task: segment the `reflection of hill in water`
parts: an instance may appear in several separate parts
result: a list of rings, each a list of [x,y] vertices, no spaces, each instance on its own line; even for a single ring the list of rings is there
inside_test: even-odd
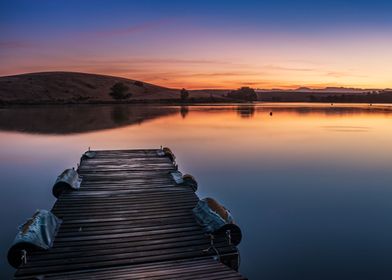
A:
[[[353,106],[339,104],[335,105],[329,105],[321,106],[316,104],[314,105],[297,105],[289,106],[291,105],[283,106],[273,106],[275,105],[267,106],[257,106],[257,112],[260,113],[279,112],[292,113],[300,115],[304,115],[319,114],[328,116],[329,115],[338,115],[342,116],[346,115],[363,114],[374,114],[372,113],[381,114],[392,114],[392,106],[380,105],[372,105],[374,106],[366,105],[351,105]]]
[[[282,103],[270,104],[257,103],[253,104],[242,104],[235,106],[216,106],[209,108],[209,107],[198,109],[206,112],[235,111],[242,119],[249,119],[253,117],[257,114],[262,115],[270,115],[270,113],[288,113],[301,116],[309,115],[340,116],[346,116],[358,114],[383,114],[387,115],[392,114],[392,106],[388,105],[354,105],[336,104],[332,105],[308,104],[292,104],[288,103],[284,104]]]
[[[255,105],[251,104],[249,105],[241,105],[237,106],[236,110],[237,110],[238,115],[243,118],[249,118],[253,117],[253,116],[255,112]]]
[[[91,106],[87,105],[85,106],[62,106],[38,107],[0,108],[0,130],[9,131],[16,131],[29,133],[50,134],[68,134],[88,132],[119,127],[134,124],[139,124],[145,121],[177,113],[180,109],[173,107],[141,106],[115,105]]]
[[[189,106],[189,113],[196,112],[212,113],[229,112],[233,112],[245,119],[250,119],[258,114],[269,114],[270,112],[277,113],[288,113],[298,115],[310,115],[314,114],[327,116],[330,115],[340,115],[371,114],[383,114],[388,115],[392,114],[392,105],[378,104],[371,106],[367,104],[333,104],[335,105],[315,103],[314,104],[304,103],[302,104],[298,103],[256,103],[252,104],[245,104],[233,105],[229,104],[215,105],[199,105]]]
[[[392,114],[392,106],[380,105],[375,105],[371,106],[365,105],[357,106],[339,105],[329,106],[331,105],[285,104],[264,104],[257,104],[225,105],[180,106],[126,105],[108,105],[52,106],[42,107],[38,106],[30,107],[0,107],[0,130],[7,131],[16,131],[29,133],[48,134],[68,134],[88,132],[119,127],[130,125],[139,124],[145,121],[174,114],[180,115],[183,119],[186,118],[194,112],[201,112],[209,114],[222,114],[220,113],[230,114],[234,113],[245,119],[251,120],[256,115],[268,115],[273,112],[273,117],[280,113],[293,114],[301,116],[312,115],[324,116],[337,115],[343,116],[347,115],[364,114],[381,114],[388,115]]]

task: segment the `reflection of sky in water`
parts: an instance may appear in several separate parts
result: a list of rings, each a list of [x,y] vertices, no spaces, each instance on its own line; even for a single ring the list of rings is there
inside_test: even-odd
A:
[[[162,145],[171,147],[177,156],[181,170],[195,175],[200,185],[199,196],[213,196],[229,208],[243,229],[244,237],[241,247],[242,258],[241,271],[252,279],[385,279],[392,275],[390,263],[392,256],[392,221],[390,217],[392,207],[391,174],[392,112],[388,107],[342,106],[331,108],[326,105],[295,105],[289,105],[172,107],[127,107],[115,108],[111,106],[44,109],[0,109],[0,184],[3,192],[0,198],[2,228],[1,232],[2,272],[1,279],[7,279],[12,271],[5,262],[5,253],[16,232],[16,227],[38,208],[50,208],[54,201],[50,187],[60,171],[77,163],[82,152],[90,146],[94,149],[139,148],[150,148]],[[70,117],[73,124],[67,123]]]

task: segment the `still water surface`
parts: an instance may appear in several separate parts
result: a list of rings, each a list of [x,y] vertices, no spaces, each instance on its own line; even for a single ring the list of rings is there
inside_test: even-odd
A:
[[[10,279],[13,271],[6,262],[6,252],[15,235],[17,226],[33,214],[36,209],[50,209],[55,200],[51,194],[51,187],[57,175],[66,168],[74,166],[86,148],[98,149],[151,148],[169,145],[176,154],[181,171],[193,174],[199,182],[198,196],[212,196],[230,209],[243,231],[244,238],[240,246],[242,262],[240,272],[252,279],[392,279],[392,105],[275,104],[254,105],[200,106],[181,107],[177,106],[76,106],[64,107],[0,108],[0,217],[1,221],[0,250],[0,279]]]

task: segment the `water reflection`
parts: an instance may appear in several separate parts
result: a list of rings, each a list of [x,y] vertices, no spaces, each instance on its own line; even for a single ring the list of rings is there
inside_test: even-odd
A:
[[[100,106],[52,106],[46,107],[38,106],[34,107],[0,108],[0,130],[9,131],[17,131],[30,133],[51,134],[65,134],[80,133],[101,130],[119,127],[127,125],[140,124],[145,121],[177,113],[179,108],[171,107],[147,106],[107,105]]]
[[[392,256],[392,221],[390,217],[392,210],[392,170],[392,107],[388,105],[368,105],[310,104],[247,104],[212,106],[206,105],[185,107],[171,106],[86,106],[15,108],[0,108],[0,184],[2,193],[0,197],[1,213],[0,249],[3,257],[14,236],[17,227],[38,208],[50,209],[54,201],[50,187],[60,171],[76,164],[80,156],[88,147],[104,149],[149,148],[163,145],[171,147],[176,155],[180,170],[194,175],[199,183],[198,195],[215,197],[229,208],[243,230],[244,238],[240,246],[242,259],[241,272],[251,279],[390,279],[392,274],[390,263]],[[0,259],[0,279],[9,279],[12,272],[4,257]]]
[[[249,118],[253,117],[253,116],[255,112],[255,105],[253,104],[249,104],[251,105],[238,105],[236,109],[239,116],[243,118]]]
[[[187,114],[188,116],[189,110],[188,106],[181,106],[180,111],[180,115],[181,113],[182,118],[186,118]]]
[[[146,121],[179,113],[184,120],[190,112],[189,106],[160,106],[144,105],[140,106],[120,105],[78,106],[73,106],[54,106],[44,107],[40,106],[28,107],[0,107],[0,130],[7,131],[16,131],[29,133],[48,134],[68,134],[88,132],[114,128],[136,124],[140,124]],[[286,115],[290,113],[296,115],[315,115],[333,116],[337,115],[341,116],[373,113],[388,115],[392,114],[392,110],[391,106],[385,105],[376,105],[371,107],[367,105],[340,105],[331,106],[327,104],[242,104],[238,105],[200,106],[192,106],[192,111],[215,112],[232,112],[234,109],[240,117],[244,119],[248,119],[253,117],[257,114],[262,115],[272,115],[272,112],[277,114],[283,111]]]

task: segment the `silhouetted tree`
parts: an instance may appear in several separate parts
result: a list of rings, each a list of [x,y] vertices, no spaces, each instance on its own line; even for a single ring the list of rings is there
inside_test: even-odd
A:
[[[181,100],[183,100],[183,101],[188,99],[189,95],[189,93],[184,87],[181,91]]]
[[[229,92],[227,95],[230,98],[248,101],[256,101],[257,99],[257,95],[254,89],[253,89],[249,87],[243,87],[239,89],[234,91]]]
[[[127,91],[129,91],[129,87],[126,85],[120,82],[118,82],[111,87],[111,91],[110,95],[115,99],[119,100],[123,99],[127,99],[131,97],[133,95]]]

